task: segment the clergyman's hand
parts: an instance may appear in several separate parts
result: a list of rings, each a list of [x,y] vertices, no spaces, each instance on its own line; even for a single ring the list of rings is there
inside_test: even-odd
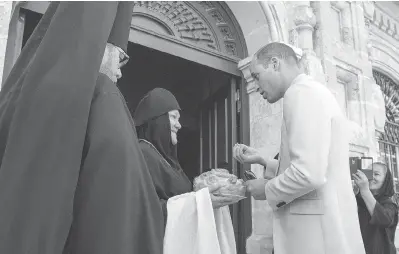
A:
[[[266,200],[265,187],[266,183],[270,180],[264,179],[257,179],[253,180],[250,180],[245,182],[244,184],[247,188],[247,192],[250,192],[251,196],[256,200]]]
[[[226,206],[231,205],[238,202],[236,198],[236,197],[223,196],[219,195],[215,195],[215,192],[219,190],[222,186],[223,185],[216,185],[208,187],[210,194],[213,208],[216,209]]]
[[[260,154],[257,149],[247,146],[243,144],[236,144],[233,148],[233,156],[238,162],[243,163],[247,163],[252,164],[256,163],[261,165],[265,164],[263,158]]]

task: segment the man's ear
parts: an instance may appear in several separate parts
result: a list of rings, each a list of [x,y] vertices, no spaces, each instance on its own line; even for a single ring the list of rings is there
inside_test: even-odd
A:
[[[280,68],[280,60],[276,57],[272,57],[270,62],[271,62],[272,67],[274,71],[278,71]]]

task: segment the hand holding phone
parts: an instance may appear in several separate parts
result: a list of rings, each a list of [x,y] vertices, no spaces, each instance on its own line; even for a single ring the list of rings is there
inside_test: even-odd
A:
[[[359,169],[361,171],[366,175],[367,179],[372,180],[373,178],[373,158],[371,157],[351,157],[349,158],[350,168],[350,173],[352,177],[352,181],[353,179],[353,174],[356,174]]]

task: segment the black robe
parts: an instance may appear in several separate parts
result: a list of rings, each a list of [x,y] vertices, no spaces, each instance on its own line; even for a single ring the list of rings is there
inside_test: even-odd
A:
[[[100,73],[91,105],[83,159],[76,191],[74,205],[74,217],[68,241],[67,253],[76,254],[97,253],[123,253],[158,254],[162,253],[163,239],[163,217],[154,187],[151,183],[151,178],[138,144],[134,124],[123,97],[114,83],[104,75]]]
[[[396,254],[396,248],[394,244],[396,227],[398,222],[398,208],[394,202],[390,199],[381,200],[376,202],[373,215],[371,216],[363,200],[359,195],[357,197],[359,221],[364,244],[365,246],[366,254]]]
[[[192,191],[192,184],[186,174],[180,169],[173,168],[164,158],[157,150],[152,144],[145,140],[139,140],[140,147],[145,159],[159,198],[161,204],[163,209],[164,214],[164,218],[165,224],[167,219],[167,200],[172,197],[178,195]]]
[[[113,27],[118,8],[122,9],[117,2],[80,2],[52,3],[28,43],[6,81],[0,95],[0,254],[129,254],[133,253],[162,254],[162,210],[138,144],[133,122],[128,113],[118,90],[111,80],[98,72],[104,53],[104,49]],[[127,34],[131,22],[126,22]]]

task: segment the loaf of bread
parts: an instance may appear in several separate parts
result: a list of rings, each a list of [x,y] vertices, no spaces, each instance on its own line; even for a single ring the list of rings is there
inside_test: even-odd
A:
[[[246,189],[244,185],[242,179],[238,179],[236,175],[231,174],[225,169],[213,169],[209,171],[202,174],[194,179],[194,190],[196,191],[206,187],[214,186],[219,183],[222,187],[213,193],[216,195],[228,195],[241,196],[245,196]]]

